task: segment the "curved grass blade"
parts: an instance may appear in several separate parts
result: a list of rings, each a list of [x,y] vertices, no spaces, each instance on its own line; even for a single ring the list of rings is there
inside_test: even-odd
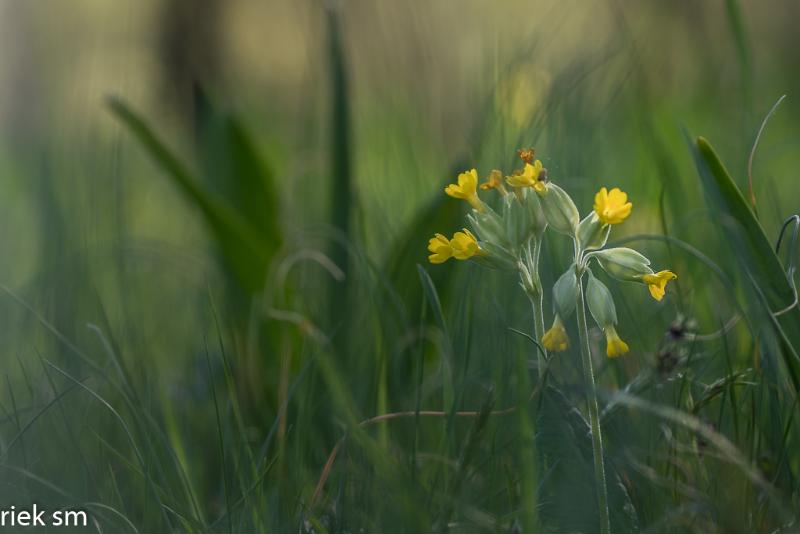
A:
[[[784,310],[795,298],[794,290],[778,256],[742,193],[733,181],[729,173],[706,138],[699,137],[692,146],[695,161],[709,205],[718,214],[720,222],[740,264],[753,283],[757,283],[759,292],[763,294],[767,314],[773,314],[779,310]],[[794,347],[795,353],[800,345],[800,313],[797,308],[792,308],[780,316],[779,324]],[[791,365],[797,366],[798,362],[792,361]]]
[[[704,137],[698,137],[695,146],[696,163],[701,176],[706,195],[712,208],[728,220],[723,221],[726,232],[735,244],[740,244],[738,251],[743,253],[744,267],[754,275],[759,282],[764,284],[762,289],[771,302],[776,304],[775,309],[782,307],[793,299],[793,293],[779,259],[750,207],[739,189],[735,184],[711,145]]]
[[[796,393],[800,374],[800,360],[797,356],[800,345],[800,310],[786,307],[795,300],[795,292],[779,258],[742,193],[736,185],[709,142],[704,137],[698,137],[692,149],[708,203],[717,216],[739,263],[758,298],[754,299],[760,306],[761,310],[756,316],[765,316],[775,329],[778,339],[785,340],[791,350],[781,350],[782,355]],[[783,311],[779,317],[774,316],[778,310]]]
[[[282,234],[279,223],[279,204],[274,175],[259,153],[257,146],[250,133],[236,116],[220,112],[209,104],[208,117],[204,129],[200,156],[205,182],[250,225],[255,229],[266,247],[265,254],[271,257],[282,244]]]
[[[443,342],[442,367],[442,371],[444,402],[445,410],[449,412],[454,409],[454,391],[452,367],[451,361],[452,351],[451,340],[444,317],[440,300],[433,281],[428,273],[421,265],[417,265],[418,275],[426,297],[432,309],[437,322],[442,330],[444,338]]]
[[[179,188],[201,211],[209,227],[213,231],[226,263],[246,291],[257,292],[263,287],[271,257],[272,245],[267,237],[260,235],[256,228],[229,206],[201,188],[194,176],[188,170],[155,134],[147,124],[121,100],[113,98],[108,102],[111,110],[136,138],[155,161],[168,175]]]

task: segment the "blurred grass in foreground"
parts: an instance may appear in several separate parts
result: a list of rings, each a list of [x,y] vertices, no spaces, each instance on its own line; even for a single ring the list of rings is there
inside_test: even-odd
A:
[[[441,188],[466,168],[512,167],[514,149],[531,145],[586,212],[599,185],[616,184],[630,193],[635,209],[619,243],[636,241],[656,263],[672,265],[680,277],[664,304],[644,306],[648,296],[614,281],[621,331],[633,353],[613,362],[596,350],[614,532],[770,532],[796,529],[800,432],[796,422],[800,319],[794,282],[798,223],[790,221],[775,254],[782,225],[797,209],[798,74],[791,2],[694,4],[610,2],[588,7],[578,2],[478,4],[343,4],[341,11],[325,11],[317,3],[269,3],[270,18],[254,2],[236,1],[224,21],[236,30],[224,45],[236,51],[224,83],[199,89],[190,129],[146,86],[153,70],[141,48],[130,53],[125,83],[97,43],[72,43],[54,29],[79,25],[77,12],[60,21],[41,6],[9,11],[30,27],[48,56],[2,72],[20,90],[0,94],[21,108],[6,107],[0,162],[2,377],[0,397],[0,502],[87,509],[105,532],[518,531],[535,520],[546,531],[597,531],[591,452],[577,349],[555,356],[539,381],[530,311],[513,278],[466,265],[444,269],[426,264],[425,240],[435,231],[457,231],[463,207],[443,196]],[[83,8],[132,39],[144,26],[154,1],[131,16]],[[569,257],[560,239],[545,242],[543,285],[550,288]],[[761,120],[784,92],[790,95],[767,124],[753,162],[755,214],[749,205],[747,161]],[[112,87],[122,96],[112,104],[118,127],[100,98]],[[265,46],[253,46],[253,26],[268,24]],[[329,45],[330,28],[341,28],[341,48]],[[719,155],[707,142],[684,136],[683,128],[712,140]],[[111,38],[90,32],[99,44]]]

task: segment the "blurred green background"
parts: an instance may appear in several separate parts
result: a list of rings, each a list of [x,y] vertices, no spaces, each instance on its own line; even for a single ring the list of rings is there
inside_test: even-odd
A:
[[[483,532],[595,532],[598,528],[578,348],[554,357],[545,383],[537,380],[535,345],[518,333],[532,330],[531,311],[514,275],[464,263],[430,266],[425,247],[433,232],[452,233],[464,226],[465,206],[441,192],[465,168],[513,170],[516,149],[531,146],[585,215],[599,186],[622,187],[634,202],[633,216],[612,235],[612,242],[646,234],[634,244],[680,277],[659,305],[638,288],[606,280],[618,296],[619,331],[633,349],[624,359],[606,360],[599,330],[592,333],[600,384],[614,529],[619,532],[787,532],[797,528],[800,429],[796,424],[799,320],[791,305],[797,226],[788,225],[777,264],[763,252],[775,247],[783,222],[798,211],[800,150],[800,4],[794,1],[475,1],[39,0],[0,0],[0,506],[37,504],[90,510],[97,531],[108,532]],[[714,145],[746,200],[720,198],[693,160],[692,135],[704,135]],[[567,266],[568,242],[551,235],[544,246],[543,277],[547,288]],[[611,400],[618,390],[673,416]],[[748,170],[754,142],[765,115],[784,93],[787,97],[770,117]],[[386,423],[356,424],[389,412],[409,412]],[[749,218],[749,175],[758,223]],[[520,405],[508,415],[486,415],[484,411]],[[419,416],[419,410],[443,411],[443,416]]]

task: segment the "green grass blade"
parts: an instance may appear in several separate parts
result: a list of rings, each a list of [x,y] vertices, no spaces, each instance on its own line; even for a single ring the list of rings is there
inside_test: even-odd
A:
[[[349,263],[347,245],[351,237],[350,227],[353,198],[351,168],[351,133],[348,80],[338,4],[330,3],[327,10],[327,21],[329,37],[329,54],[331,93],[331,126],[330,137],[331,195],[331,225],[338,233],[338,242],[334,244],[331,255],[333,261],[347,276]],[[346,291],[346,286],[334,283],[331,294],[331,313],[337,313]]]
[[[693,146],[693,151],[708,203],[717,215],[728,240],[741,267],[746,273],[746,281],[752,289],[751,293],[759,311],[755,316],[774,329],[776,338],[784,345],[781,353],[794,390],[798,390],[798,377],[800,373],[800,360],[797,356],[800,350],[800,312],[797,306],[787,308],[795,299],[795,293],[779,258],[746,200],[708,141],[700,136]],[[780,316],[775,315],[780,310]]]
[[[432,279],[425,269],[419,264],[417,268],[421,284],[424,290],[425,295],[432,309],[436,320],[443,333],[442,360],[442,374],[443,386],[444,408],[448,412],[454,408],[454,389],[451,359],[452,355],[452,347],[450,337],[444,317],[439,297]]]
[[[111,110],[135,137],[161,168],[165,170],[175,184],[200,210],[213,233],[227,265],[245,289],[252,292],[257,292],[263,287],[274,244],[269,242],[268,236],[262,236],[252,225],[233,209],[202,189],[190,172],[155,134],[149,126],[120,99],[111,99],[109,103]]]
[[[794,300],[793,292],[779,259],[743,195],[720,160],[713,148],[706,139],[699,137],[696,142],[696,161],[707,197],[712,208],[716,210],[726,231],[743,254],[745,266],[764,286],[762,288],[776,309],[783,308]]]
[[[282,234],[279,222],[279,199],[276,187],[276,180],[271,169],[260,155],[257,146],[250,133],[237,117],[219,112],[212,108],[209,112],[210,117],[206,124],[200,154],[203,174],[206,182],[216,192],[251,226],[255,229],[266,247],[265,254],[271,257],[282,244]]]

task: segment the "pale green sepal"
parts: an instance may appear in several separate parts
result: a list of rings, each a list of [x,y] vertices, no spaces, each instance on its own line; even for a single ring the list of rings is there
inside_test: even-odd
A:
[[[591,271],[587,269],[588,278],[586,296],[587,303],[591,314],[597,323],[601,328],[605,328],[610,325],[615,325],[617,322],[616,310],[610,290],[601,282],[595,278]]]

